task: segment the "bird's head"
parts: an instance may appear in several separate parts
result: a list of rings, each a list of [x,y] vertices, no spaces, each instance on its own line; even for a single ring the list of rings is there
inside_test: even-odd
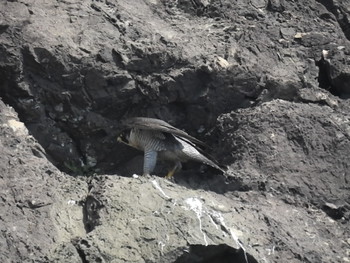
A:
[[[122,131],[119,135],[117,139],[118,142],[123,143],[129,145],[130,145],[129,138],[130,140],[130,132],[128,131]]]

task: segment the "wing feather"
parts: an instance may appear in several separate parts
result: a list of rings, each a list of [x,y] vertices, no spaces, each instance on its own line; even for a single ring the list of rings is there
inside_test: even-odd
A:
[[[125,126],[129,128],[133,128],[158,131],[172,134],[181,138],[184,138],[188,140],[194,144],[199,145],[204,147],[208,146],[203,142],[191,136],[185,132],[181,130],[174,127],[166,122],[162,120],[152,118],[140,117],[133,117],[135,118],[130,118],[121,123]]]

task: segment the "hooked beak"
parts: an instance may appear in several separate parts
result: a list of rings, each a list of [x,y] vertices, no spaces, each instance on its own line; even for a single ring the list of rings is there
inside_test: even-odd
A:
[[[122,143],[126,145],[130,145],[125,141],[123,140],[121,136],[118,136],[117,141],[120,143]]]

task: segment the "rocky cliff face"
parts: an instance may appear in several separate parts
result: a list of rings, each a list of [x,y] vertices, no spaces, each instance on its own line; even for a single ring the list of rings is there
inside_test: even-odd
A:
[[[328,262],[349,262],[350,176],[350,9],[348,1],[299,1],[265,0],[238,1],[218,0],[170,1],[166,0],[76,1],[13,0],[0,2],[0,146],[1,262]],[[155,176],[147,178],[139,176],[142,159],[140,153],[116,142],[121,120],[131,116],[144,116],[160,118],[204,141],[212,147],[212,154],[229,169],[226,175],[219,175],[209,168],[190,163],[171,181],[164,179],[165,170],[160,164]]]

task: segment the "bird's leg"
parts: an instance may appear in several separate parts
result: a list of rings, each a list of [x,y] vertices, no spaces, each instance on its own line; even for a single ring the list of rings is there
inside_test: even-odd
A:
[[[175,166],[169,171],[165,178],[170,179],[172,178],[175,173],[176,172],[182,168],[182,166],[181,162],[176,162]]]
[[[145,149],[144,156],[143,173],[143,175],[150,175],[153,171],[155,167],[157,159],[157,152],[149,149]]]

